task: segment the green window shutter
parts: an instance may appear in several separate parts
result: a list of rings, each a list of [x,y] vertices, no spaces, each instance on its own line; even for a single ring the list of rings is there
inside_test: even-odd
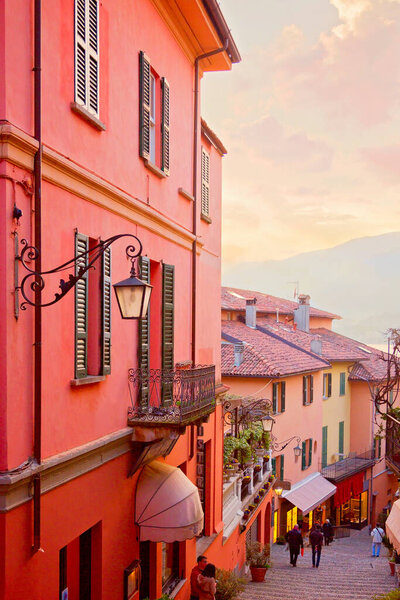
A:
[[[340,395],[345,395],[345,380],[346,374],[344,373],[340,373]]]
[[[276,475],[276,458],[272,458],[271,463],[272,473],[275,478]]]
[[[169,176],[170,170],[170,147],[169,149],[170,141],[170,89],[167,80],[163,77],[161,80],[162,106],[161,140],[162,161],[161,162],[163,172]]]
[[[324,426],[322,429],[322,468],[326,467],[327,465],[327,442],[328,430],[328,426]]]
[[[344,421],[340,421],[342,422],[339,422],[339,447],[338,452],[341,454],[343,454],[344,450]]]
[[[332,375],[330,372],[327,377],[328,381],[328,385],[327,396],[330,397],[331,397],[332,391]]]
[[[103,375],[110,374],[111,372],[111,248],[107,248],[103,254],[102,259],[102,278],[101,282],[102,290],[101,301],[102,305],[101,316],[102,320],[101,335],[101,371]]]
[[[148,405],[149,393],[148,373],[150,364],[150,358],[149,354],[150,350],[150,306],[149,306],[146,317],[142,319],[139,319],[139,335],[138,358],[138,365],[142,372],[141,377],[140,403],[144,405]],[[140,279],[147,283],[150,283],[150,258],[141,255],[139,262],[140,272]]]
[[[276,414],[277,412],[277,389],[278,385],[279,384],[275,383],[273,385],[273,396],[272,405],[273,413]]]
[[[281,411],[282,413],[285,412],[285,390],[286,384],[285,382],[281,382]]]
[[[309,402],[312,403],[313,401],[313,389],[314,377],[315,376],[311,375],[309,377],[310,390],[309,395]]]
[[[210,156],[208,152],[202,147],[201,164],[201,213],[206,216],[209,216],[210,210],[209,211],[210,191]]]
[[[86,272],[82,279],[78,280],[75,286],[75,378],[82,378],[87,376],[88,325],[88,272]],[[77,232],[75,236],[75,257],[89,250],[89,241],[88,237]],[[88,259],[87,255],[79,258],[76,262],[75,274],[78,275],[80,267],[87,267]]]
[[[306,441],[303,441],[302,444],[302,470],[305,470],[306,466]]]
[[[174,265],[163,264],[163,292],[162,315],[162,369],[168,371],[173,371],[174,367]],[[170,382],[165,380],[166,375],[164,373],[164,382],[162,388],[162,396],[163,404],[168,404],[172,403],[173,397],[173,391],[172,372]]]
[[[150,59],[141,51],[139,55],[140,82],[139,93],[139,150],[140,156],[148,160],[150,159],[150,94]]]
[[[312,463],[312,449],[313,441],[311,437],[309,440],[309,446],[308,451],[309,449],[308,456],[308,465],[306,466],[310,466]]]
[[[280,479],[283,480],[284,478],[284,455],[281,455],[280,460]]]
[[[303,376],[303,405],[306,405],[307,403],[307,376]]]

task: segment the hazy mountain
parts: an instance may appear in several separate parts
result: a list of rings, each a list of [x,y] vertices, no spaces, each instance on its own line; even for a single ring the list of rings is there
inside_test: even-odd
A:
[[[384,332],[390,327],[400,327],[400,231],[379,236],[359,238],[329,249],[300,254],[284,260],[280,260],[240,263],[230,268],[223,269],[223,285],[255,290],[290,299],[294,299],[295,282],[299,282],[300,292],[310,294],[312,306],[338,314],[343,319],[334,321],[334,330],[366,343],[379,344],[384,342]]]

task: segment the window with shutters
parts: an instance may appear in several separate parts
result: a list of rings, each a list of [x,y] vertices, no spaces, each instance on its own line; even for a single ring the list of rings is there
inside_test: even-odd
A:
[[[140,156],[145,159],[146,165],[156,167],[163,175],[169,175],[170,167],[170,90],[168,82],[165,77],[160,77],[152,67],[149,58],[144,52],[140,52],[139,57],[140,88],[139,92],[139,146]],[[153,171],[157,174],[157,170]]]
[[[331,397],[332,391],[332,373],[328,373],[323,375],[323,398],[326,399],[330,397]]]
[[[75,379],[82,379],[89,376],[102,376],[111,373],[111,251],[109,247],[102,256],[100,268],[89,269],[77,283],[75,287]],[[90,250],[99,243],[97,239],[90,238],[77,232],[75,236],[76,275],[80,268],[86,266],[90,260]]]
[[[302,442],[302,470],[304,470],[310,467],[312,463],[312,438],[308,438]]]
[[[324,426],[322,429],[322,468],[323,468],[327,466],[327,452],[328,432],[328,426]]]
[[[173,265],[163,264],[162,283],[162,368],[164,372],[162,388],[162,401],[164,405],[172,404],[173,399],[173,391],[172,374],[174,367],[174,286],[175,274]],[[171,381],[169,381],[166,372],[171,371]]]
[[[340,388],[339,395],[341,396],[345,395],[346,388],[345,390],[346,384],[346,374],[347,373],[344,372],[340,373]]]
[[[97,117],[99,116],[99,5],[98,0],[75,0],[75,102],[86,109],[89,113]]]
[[[285,396],[286,382],[278,382],[273,384],[272,396],[272,400],[273,414],[277,414],[280,413],[285,412]]]
[[[339,422],[339,438],[338,449],[338,453],[342,455],[344,454],[344,421],[340,421],[342,422]]]
[[[382,438],[380,437],[378,437],[374,439],[374,458],[377,459],[381,458],[382,452]]]
[[[210,209],[209,202],[210,204],[210,154],[202,147],[201,162],[201,214],[204,216],[209,217]]]
[[[314,380],[313,375],[305,375],[307,376],[303,376],[303,405],[308,405],[312,403],[313,401],[313,384]]]
[[[284,455],[282,454],[272,459],[272,466],[271,464],[272,472],[273,476],[278,478],[279,479],[284,479]]]

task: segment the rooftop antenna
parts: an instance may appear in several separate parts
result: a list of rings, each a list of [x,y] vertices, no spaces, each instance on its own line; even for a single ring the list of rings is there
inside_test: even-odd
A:
[[[287,282],[295,286],[294,290],[294,294],[293,295],[294,299],[298,298],[299,294],[300,294],[300,290],[299,281],[297,280],[298,281]]]

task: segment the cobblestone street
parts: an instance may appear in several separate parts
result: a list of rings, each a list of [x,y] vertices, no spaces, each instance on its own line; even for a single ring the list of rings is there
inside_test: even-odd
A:
[[[386,549],[382,547],[381,556],[377,558],[371,558],[371,545],[367,527],[362,532],[352,531],[350,537],[336,540],[328,547],[323,547],[319,569],[312,569],[311,548],[306,547],[304,551],[304,557],[299,556],[296,569],[289,564],[289,553],[285,551],[285,547],[273,545],[272,558],[273,567],[267,572],[264,583],[249,583],[242,595],[242,600],[277,600],[371,600],[374,594],[390,591],[396,587],[395,578],[390,575]]]

